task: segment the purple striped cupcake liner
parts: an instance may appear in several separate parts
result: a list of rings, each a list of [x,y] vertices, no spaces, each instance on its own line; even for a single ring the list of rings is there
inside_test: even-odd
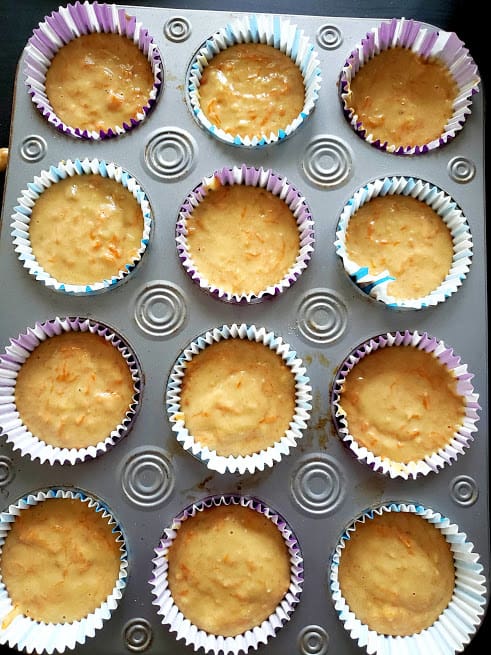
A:
[[[469,224],[463,213],[452,198],[436,186],[417,178],[406,178],[401,176],[380,178],[361,187],[344,206],[337,225],[335,245],[336,253],[340,258],[346,272],[361,291],[392,309],[421,309],[439,304],[455,293],[462,284],[470,269],[473,245]],[[360,208],[375,198],[388,195],[398,195],[409,196],[425,203],[439,215],[451,234],[453,245],[453,256],[451,266],[445,278],[438,287],[423,297],[415,298],[395,298],[390,292],[390,284],[395,278],[391,271],[385,270],[376,274],[362,261],[356,262],[351,259],[346,248],[346,234],[350,220]]]
[[[286,520],[260,500],[256,498],[230,494],[209,497],[195,502],[182,511],[165,530],[159,545],[155,550],[156,556],[153,560],[153,574],[150,583],[154,597],[153,604],[158,608],[157,613],[161,618],[161,622],[175,635],[177,640],[183,640],[196,651],[202,648],[205,653],[235,655],[257,649],[262,644],[266,644],[290,618],[296,606],[299,602],[303,587],[304,573],[303,559],[298,540]],[[280,531],[287,547],[290,559],[290,586],[284,597],[273,613],[259,625],[235,637],[226,637],[207,633],[191,623],[182,613],[175,603],[170,591],[168,581],[168,561],[167,556],[180,527],[184,521],[191,520],[199,512],[203,512],[210,508],[224,505],[239,505],[257,512],[269,519]]]
[[[73,161],[69,159],[42,171],[22,192],[11,218],[11,234],[15,251],[24,268],[37,280],[51,290],[77,296],[94,295],[114,288],[127,281],[141,261],[147,249],[151,237],[153,225],[153,216],[148,197],[136,180],[125,170],[113,163],[107,163],[103,160],[85,158],[82,162],[78,159]],[[142,215],[143,225],[139,248],[131,261],[109,278],[94,280],[86,284],[69,283],[55,278],[40,265],[32,248],[30,237],[30,224],[35,203],[45,191],[53,185],[67,178],[92,174],[113,180],[129,191],[140,207]]]
[[[486,577],[482,575],[483,567],[479,561],[480,557],[474,550],[474,545],[468,539],[467,535],[446,517],[431,509],[417,504],[389,502],[382,505],[366,510],[351,523],[342,534],[335,548],[329,567],[329,585],[335,609],[341,622],[354,641],[370,655],[389,655],[393,653],[403,653],[407,655],[426,655],[430,653],[438,653],[442,655],[452,655],[463,650],[475,633],[482,619],[486,598]],[[383,514],[385,512],[403,512],[412,513],[421,517],[440,531],[449,544],[453,556],[455,571],[455,585],[452,597],[448,605],[437,620],[429,627],[416,634],[402,637],[380,634],[361,622],[351,610],[343,595],[338,576],[339,566],[346,543],[358,526]]]
[[[474,390],[472,383],[473,374],[468,371],[466,364],[462,364],[459,356],[442,341],[427,334],[409,330],[386,333],[372,337],[359,345],[349,354],[339,368],[333,383],[331,393],[331,409],[334,425],[341,440],[359,461],[368,465],[372,470],[393,478],[409,479],[427,475],[431,472],[436,473],[446,465],[450,465],[469,448],[477,428],[480,406],[478,402],[479,396]],[[378,350],[387,347],[408,347],[424,351],[434,357],[455,376],[457,392],[464,400],[464,417],[461,425],[447,445],[419,460],[406,463],[376,455],[367,448],[356,441],[355,437],[350,433],[349,418],[342,406],[342,395],[346,379],[350,372],[365,357]]]
[[[476,65],[464,44],[455,33],[425,27],[417,21],[403,18],[399,19],[394,18],[373,28],[349,55],[340,74],[339,93],[344,114],[354,131],[369,144],[381,150],[398,155],[420,155],[436,149],[452,140],[463,127],[467,117],[471,113],[472,97],[479,89],[480,79]],[[365,63],[383,51],[393,47],[402,47],[410,50],[426,59],[435,58],[442,61],[449,70],[458,87],[458,94],[453,104],[453,114],[445,126],[443,133],[437,139],[413,146],[404,146],[378,140],[363,125],[350,105],[351,93],[351,82]]]
[[[150,34],[134,16],[129,16],[125,10],[114,4],[110,4],[86,1],[82,4],[78,2],[60,8],[46,17],[33,32],[26,47],[25,71],[27,88],[33,102],[44,118],[60,132],[80,139],[100,140],[122,135],[142,123],[156,102],[163,83],[163,65],[159,51]],[[65,124],[55,113],[46,92],[45,80],[47,71],[53,58],[62,47],[77,37],[96,32],[119,34],[135,43],[146,57],[151,65],[154,81],[150,95],[146,103],[134,117],[130,117],[121,125],[116,125],[108,130],[92,131]]]
[[[234,146],[249,148],[258,148],[283,141],[295,133],[314,111],[319,95],[321,80],[320,62],[313,45],[303,31],[283,17],[269,15],[251,15],[236,19],[220,29],[208,38],[200,47],[193,58],[187,72],[186,84],[188,104],[197,122],[206,132],[219,141]],[[203,72],[215,55],[227,48],[240,43],[259,43],[272,46],[288,56],[299,67],[304,81],[305,91],[304,106],[296,118],[282,129],[275,132],[248,135],[244,137],[229,133],[212,123],[202,110],[200,103],[200,85]]]
[[[43,463],[72,465],[101,456],[120,441],[130,431],[140,407],[143,384],[143,378],[137,357],[127,342],[118,334],[106,325],[87,318],[73,317],[56,318],[43,322],[38,322],[16,338],[10,339],[10,344],[0,358],[0,433],[15,450],[19,450],[21,455]],[[37,346],[48,339],[69,332],[88,332],[99,335],[119,351],[128,366],[133,382],[133,398],[120,424],[115,426],[107,436],[97,444],[81,448],[63,448],[51,445],[40,439],[25,426],[17,409],[15,396],[17,376],[22,366]]]
[[[281,336],[278,336],[262,327],[243,324],[231,324],[215,328],[195,338],[182,352],[174,364],[167,383],[165,404],[172,430],[182,447],[200,461],[209,469],[221,473],[254,473],[272,466],[290,453],[301,439],[310,417],[312,394],[312,388],[302,361]],[[224,339],[243,339],[260,343],[277,353],[291,370],[295,380],[295,409],[288,428],[282,437],[266,449],[249,455],[227,456],[221,455],[198,442],[186,425],[185,417],[181,405],[181,390],[188,362],[207,347]]]
[[[126,586],[128,574],[128,558],[124,535],[120,526],[107,506],[101,501],[79,490],[73,489],[52,488],[47,490],[34,492],[27,495],[8,507],[7,511],[0,513],[0,566],[2,548],[17,517],[24,511],[48,499],[56,498],[79,500],[100,515],[101,521],[112,527],[112,532],[120,548],[120,566],[118,578],[111,593],[102,604],[90,614],[82,619],[68,623],[47,623],[38,621],[17,612],[2,580],[0,567],[0,644],[30,653],[35,652],[39,654],[44,653],[62,652],[76,648],[78,644],[85,644],[88,639],[95,636],[96,630],[100,630],[109,619],[121,600]]]
[[[179,259],[190,278],[209,294],[225,302],[240,304],[259,302],[276,297],[292,286],[309,264],[314,248],[314,224],[311,212],[304,196],[283,177],[268,169],[248,167],[244,164],[239,167],[225,168],[215,171],[213,175],[204,178],[189,194],[181,206],[176,227],[176,242]],[[299,235],[299,250],[295,261],[282,279],[277,281],[258,293],[247,292],[235,293],[217,286],[203,276],[194,262],[188,246],[187,236],[189,222],[192,218],[194,209],[207,197],[208,193],[222,186],[233,186],[240,185],[262,188],[284,201],[292,213],[296,221]]]

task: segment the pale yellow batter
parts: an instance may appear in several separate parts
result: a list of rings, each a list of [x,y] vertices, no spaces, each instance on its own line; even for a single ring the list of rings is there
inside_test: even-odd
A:
[[[390,512],[358,524],[356,529],[345,543],[345,548],[341,555],[339,570],[340,590],[351,610],[362,623],[379,633],[396,636],[405,636],[417,633],[433,624],[450,602],[454,590],[455,578],[453,556],[450,546],[440,531],[423,518],[412,513]]]
[[[265,189],[243,185],[221,186],[209,192],[187,220],[188,234],[187,238],[190,255],[200,273],[211,284],[230,293],[257,293],[281,281],[296,261],[300,249],[299,233],[295,218],[285,202]]]
[[[105,130],[130,123],[147,103],[154,83],[153,73],[149,62],[138,46],[124,36],[108,33],[94,33],[77,37],[61,48],[54,57],[47,71],[46,78],[46,93],[56,115],[68,126],[93,131]]]
[[[457,382],[455,376],[432,355],[413,347],[394,347],[381,348],[364,357],[347,375],[341,395],[340,406],[346,416],[349,431],[358,443],[376,455],[404,463],[420,460],[449,444],[454,434],[462,425],[465,415],[464,399],[457,393]]]
[[[176,605],[191,623],[211,634],[225,636],[235,636],[259,625],[273,613],[287,592],[290,582],[290,568],[288,551],[281,533],[271,521],[254,510],[234,505],[207,509],[182,523],[168,554],[169,568],[168,572],[169,588]]]
[[[388,195],[374,198],[359,208],[349,221],[346,236],[346,250],[350,259],[362,266],[367,266],[371,274],[376,275],[387,269],[396,280],[388,284],[388,293],[398,299],[423,297],[438,288],[447,275],[452,264],[453,252],[452,237],[449,230],[439,215],[425,203],[414,198],[401,195]]]
[[[83,502],[71,499],[48,499],[21,512],[8,534],[1,554],[0,565],[2,577],[15,611],[34,620],[49,623],[69,623],[82,619],[100,606],[112,592],[118,579],[120,566],[120,548],[112,531],[106,520]]]
[[[134,392],[131,374],[126,361],[118,350],[101,336],[85,332],[70,332],[49,338],[37,347],[22,366],[18,374],[15,389],[15,403],[23,423],[33,435],[53,446],[79,448],[95,445],[106,438],[122,422],[131,403]]]
[[[205,348],[187,364],[182,386],[181,404],[185,425],[196,441],[221,455],[248,455],[268,448],[283,437],[293,418],[295,410],[295,379],[290,369],[276,353],[263,344],[237,338],[220,341]]]
[[[199,88],[200,107],[211,122],[229,134],[245,137],[259,136],[284,129],[301,113],[304,104],[305,88],[300,69],[288,56],[272,46],[252,43],[235,44],[215,56],[204,69]]]
[[[409,50],[401,47],[395,47],[381,52],[363,65],[351,82],[351,96],[347,102],[370,135],[376,140],[400,146],[413,146],[422,145],[439,138],[453,113],[453,104],[458,92],[457,85],[448,69],[443,62],[437,59],[425,59]]]
[[[141,208],[131,193],[115,180],[92,174],[68,177],[46,189],[34,205],[29,226],[29,235],[34,256],[43,269],[59,282],[84,285],[96,283],[115,276],[137,257],[143,233],[144,222]]]

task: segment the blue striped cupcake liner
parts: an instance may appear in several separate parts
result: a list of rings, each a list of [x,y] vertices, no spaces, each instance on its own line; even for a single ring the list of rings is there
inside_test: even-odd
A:
[[[112,289],[126,281],[138,265],[147,249],[151,236],[153,221],[151,207],[146,194],[134,177],[114,163],[107,163],[103,160],[85,158],[82,162],[78,159],[64,161],[43,171],[30,182],[17,200],[19,204],[14,208],[14,212],[11,216],[11,234],[15,251],[24,268],[37,280],[51,290],[77,296],[93,295]],[[143,219],[143,229],[139,246],[136,256],[110,278],[93,281],[87,284],[72,284],[54,278],[39,264],[31,245],[29,230],[32,213],[36,202],[44,191],[62,179],[91,174],[115,180],[130,192],[140,206]]]
[[[320,62],[313,45],[303,31],[281,16],[266,15],[252,15],[236,19],[220,29],[208,38],[200,47],[194,56],[188,69],[186,78],[187,100],[193,114],[199,125],[214,138],[229,145],[250,148],[258,148],[283,141],[295,133],[314,111],[319,95],[321,80]],[[215,55],[231,46],[240,43],[259,43],[271,46],[279,50],[291,58],[301,71],[305,87],[305,99],[303,108],[296,118],[282,129],[268,134],[249,135],[245,137],[228,133],[210,121],[201,108],[199,88],[203,71]]]
[[[360,290],[372,298],[390,308],[398,310],[413,309],[422,309],[442,303],[459,289],[469,272],[471,266],[473,243],[469,225],[465,216],[453,198],[434,185],[417,178],[397,176],[380,178],[358,189],[345,205],[339,218],[336,231],[335,250],[341,260],[347,274]],[[422,298],[396,298],[390,294],[390,283],[396,279],[388,269],[376,274],[362,261],[353,261],[346,250],[346,233],[352,216],[364,205],[376,197],[399,195],[411,197],[425,203],[439,215],[451,234],[453,247],[453,254],[451,266],[445,278],[438,287]]]

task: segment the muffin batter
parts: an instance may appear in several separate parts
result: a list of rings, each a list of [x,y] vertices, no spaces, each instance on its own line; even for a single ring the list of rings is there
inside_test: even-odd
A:
[[[174,601],[186,618],[199,628],[214,635],[235,636],[259,625],[272,614],[287,592],[290,582],[290,567],[287,547],[278,528],[268,519],[254,510],[235,505],[213,507],[197,514],[182,523],[168,553],[169,568],[168,572],[169,586]]]
[[[379,633],[396,636],[405,636],[417,633],[433,624],[451,601],[455,580],[453,557],[450,546],[440,531],[422,517],[408,512],[386,512],[357,525],[356,530],[350,534],[340,558],[339,571],[340,590],[351,610],[362,623]]]
[[[395,47],[381,52],[363,65],[351,82],[351,96],[347,102],[368,134],[373,134],[373,139],[403,147],[422,145],[439,138],[453,113],[453,104],[457,96],[458,88],[450,72],[443,62],[437,59],[425,59],[408,49]]]
[[[258,293],[281,281],[295,263],[300,247],[299,233],[295,218],[285,202],[265,189],[243,185],[221,186],[209,192],[187,220],[187,233],[188,248],[192,259],[201,275],[212,285],[234,294]]]
[[[34,205],[29,226],[29,235],[34,256],[43,269],[59,282],[84,285],[92,284],[115,276],[137,257],[141,242],[144,224],[141,208],[131,193],[115,180],[92,174],[68,177],[46,189]]]
[[[33,435],[51,445],[63,448],[79,448],[95,445],[106,438],[122,421],[131,404],[134,391],[132,377],[126,361],[118,350],[101,336],[87,332],[68,332],[48,339],[40,344],[23,364],[18,374],[15,389],[15,403],[23,423]]]
[[[120,547],[106,519],[79,500],[58,498],[48,499],[20,512],[6,538],[1,555],[0,566],[2,577],[15,611],[34,620],[49,623],[69,623],[82,619],[100,606],[112,592],[119,576],[120,560]]]
[[[349,431],[358,443],[377,455],[398,462],[407,463],[420,460],[446,446],[462,425],[465,415],[464,399],[457,393],[457,382],[453,374],[432,355],[413,347],[394,346],[380,349],[369,354],[359,361],[347,375],[340,398],[341,409],[345,413]]]
[[[286,55],[272,46],[258,43],[241,43],[229,47],[213,57],[203,71],[199,89],[200,105],[203,112],[211,122],[227,133],[244,137],[250,137],[270,134],[286,128],[303,110],[305,90],[302,74],[297,65]]]
[[[295,379],[290,369],[276,353],[263,344],[237,338],[219,341],[207,347],[192,359],[187,365],[182,385],[181,404],[185,425],[196,441],[223,456],[252,454],[268,448],[283,437],[295,413]]]
[[[349,221],[346,236],[346,248],[349,258],[362,266],[368,266],[370,274],[377,275],[386,270],[396,279],[388,284],[388,293],[398,299],[417,298],[423,297],[438,288],[448,274],[453,258],[453,247],[452,238],[449,230],[439,215],[425,203],[409,196],[399,195],[388,195],[374,198],[359,208]]]
[[[67,126],[92,131],[108,130],[131,122],[147,103],[154,83],[154,77],[150,63],[135,43],[122,35],[109,33],[93,33],[77,37],[61,48],[54,57],[47,71],[46,78],[46,93],[54,112]]]

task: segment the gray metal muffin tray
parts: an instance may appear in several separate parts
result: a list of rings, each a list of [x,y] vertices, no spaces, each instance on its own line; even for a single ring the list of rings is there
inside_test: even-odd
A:
[[[258,497],[285,517],[297,535],[304,556],[305,580],[301,599],[289,622],[258,652],[271,654],[332,652],[341,655],[361,653],[339,621],[328,589],[328,566],[334,546],[347,524],[364,509],[388,500],[416,502],[442,513],[466,533],[481,558],[489,592],[488,442],[483,98],[481,92],[474,96],[471,114],[456,139],[438,150],[421,156],[403,157],[380,152],[357,137],[343,116],[336,85],[341,67],[351,50],[379,20],[288,15],[316,44],[323,80],[314,115],[287,141],[257,150],[222,145],[200,128],[186,106],[185,74],[192,55],[207,37],[240,13],[125,7],[147,28],[159,47],[164,61],[164,88],[155,107],[142,124],[122,137],[96,142],[77,140],[54,130],[34,107],[25,88],[22,55],[18,66],[0,244],[1,350],[27,327],[56,316],[85,316],[104,322],[123,335],[136,352],[144,372],[141,410],[130,433],[101,458],[71,466],[41,464],[20,456],[3,438],[0,443],[0,489],[2,510],[29,491],[50,486],[78,487],[104,500],[125,530],[129,555],[129,580],[121,604],[103,628],[74,651],[118,655],[127,651],[178,655],[193,651],[160,624],[148,581],[152,575],[152,557],[164,530],[185,506],[209,495],[230,492]],[[405,329],[424,331],[451,346],[469,368],[482,407],[474,442],[450,467],[414,480],[390,480],[356,461],[333,431],[329,401],[331,383],[337,367],[353,348],[371,335]],[[313,388],[313,414],[303,438],[289,456],[261,473],[238,475],[213,473],[181,448],[171,431],[164,404],[166,382],[175,359],[193,338],[211,328],[233,322],[263,326],[284,338],[304,362]],[[15,254],[10,233],[10,217],[21,191],[39,172],[63,160],[89,157],[115,162],[135,176],[149,197],[154,213],[154,228],[147,254],[126,283],[107,292],[89,297],[72,297],[46,289],[23,269]],[[253,305],[231,305],[209,296],[191,281],[178,260],[175,243],[175,227],[180,204],[202,178],[223,167],[243,164],[275,170],[303,193],[313,213],[316,242],[311,262],[293,286],[274,299]],[[474,243],[472,267],[461,288],[441,305],[417,311],[393,311],[367,297],[350,282],[334,250],[336,224],[343,205],[363,183],[387,175],[415,176],[435,184],[454,198],[467,217]]]

